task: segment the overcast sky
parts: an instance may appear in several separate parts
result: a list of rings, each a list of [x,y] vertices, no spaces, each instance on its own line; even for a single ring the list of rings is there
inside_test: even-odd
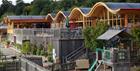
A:
[[[34,0],[22,0],[26,3],[29,3]],[[9,0],[7,1],[12,1],[14,5],[16,4],[16,0]],[[2,0],[0,0],[0,5],[2,2]]]

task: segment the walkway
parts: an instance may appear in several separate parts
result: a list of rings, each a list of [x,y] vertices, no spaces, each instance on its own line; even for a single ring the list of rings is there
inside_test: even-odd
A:
[[[8,57],[16,56],[20,56],[20,53],[19,53],[15,50],[12,48],[4,48],[1,44],[0,46],[0,52],[4,55]]]

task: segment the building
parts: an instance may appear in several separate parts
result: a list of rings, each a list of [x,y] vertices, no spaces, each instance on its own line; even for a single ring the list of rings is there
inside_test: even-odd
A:
[[[4,18],[4,22],[8,25],[7,32],[9,34],[13,36],[11,37],[15,36],[15,33],[14,31],[17,29],[18,30],[18,31],[22,29],[22,30],[26,28],[27,31],[25,32],[30,32],[29,31],[27,28],[33,29],[33,27],[37,29],[38,30],[34,30],[32,34],[36,34],[34,32],[35,32],[42,35],[39,36],[46,34],[45,35],[51,34],[51,37],[54,45],[57,45],[53,47],[55,47],[57,56],[61,59],[62,63],[65,63],[66,61],[69,57],[73,58],[73,60],[75,60],[79,57],[70,57],[76,55],[73,53],[79,51],[78,55],[81,52],[85,52],[77,50],[80,49],[82,50],[82,48],[80,48],[83,44],[82,45],[83,40],[82,31],[79,35],[75,29],[84,29],[89,26],[97,27],[96,26],[99,21],[104,23],[108,25],[110,30],[114,30],[119,31],[125,29],[126,29],[125,32],[129,33],[129,31],[133,28],[137,27],[138,29],[140,26],[140,3],[122,3],[104,2],[98,2],[91,8],[74,8],[70,11],[60,11],[56,14],[48,14],[46,17],[42,16],[8,16]],[[79,44],[72,47],[73,41],[75,42],[73,43]],[[68,19],[68,21],[69,27],[66,26],[67,22]],[[42,23],[40,24],[33,24],[35,23]],[[74,41],[78,41],[80,43],[77,43]],[[16,38],[14,37],[15,40],[17,38],[17,34],[16,37]],[[43,38],[42,36],[42,39],[38,39],[38,40],[42,40]],[[79,55],[77,56],[82,56],[83,54]],[[37,39],[36,37],[33,39]],[[47,25],[46,26],[46,27],[43,26]],[[25,35],[25,33],[24,34],[21,35]],[[119,34],[118,32],[117,36]],[[21,28],[19,29],[16,28]],[[50,29],[45,29],[48,28]],[[111,34],[106,34],[109,35]],[[15,41],[18,42],[20,41]],[[68,55],[71,54],[70,56]],[[94,69],[94,64],[93,67]],[[19,37],[18,39],[20,39]],[[70,49],[71,47],[71,51]],[[40,28],[42,29],[39,29]],[[21,41],[20,42],[21,44]]]

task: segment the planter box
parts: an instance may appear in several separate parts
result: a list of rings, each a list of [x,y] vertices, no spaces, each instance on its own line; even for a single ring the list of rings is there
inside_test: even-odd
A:
[[[75,69],[77,70],[82,69],[88,69],[89,67],[89,60],[87,59],[78,59],[80,60],[76,60],[76,65]]]

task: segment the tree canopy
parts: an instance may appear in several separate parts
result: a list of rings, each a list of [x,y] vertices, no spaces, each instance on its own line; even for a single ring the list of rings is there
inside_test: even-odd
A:
[[[108,25],[106,23],[102,22],[97,22],[97,23],[96,27],[87,27],[86,30],[85,28],[83,32],[84,36],[85,47],[89,48],[94,51],[96,48],[102,48],[103,46],[103,42],[98,40],[97,41],[97,37],[98,37],[104,33],[108,28]]]
[[[2,19],[2,16],[10,13],[11,15],[11,13],[15,15],[47,15],[49,13],[56,13],[60,10],[64,10],[66,11],[70,10],[75,7],[91,7],[97,2],[101,1],[106,2],[111,2],[109,1],[114,2],[138,2],[139,4],[140,0],[63,0],[59,1],[47,0],[34,0],[29,4],[30,3],[26,3],[22,0],[16,0],[16,5],[13,5],[11,1],[6,0],[2,0],[2,3],[0,7],[0,16]]]

